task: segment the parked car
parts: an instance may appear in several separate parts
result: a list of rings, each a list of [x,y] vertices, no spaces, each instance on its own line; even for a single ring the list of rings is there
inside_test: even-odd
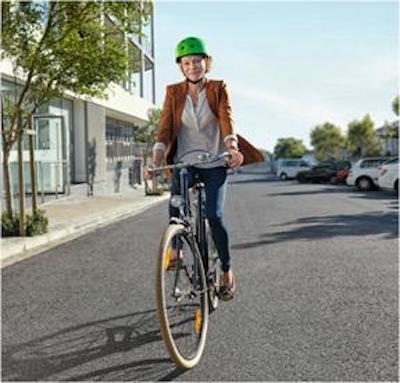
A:
[[[392,158],[385,157],[371,157],[369,158],[363,158],[356,162],[352,167],[346,180],[346,184],[352,186],[356,186],[358,190],[366,191],[378,188],[378,183],[379,167]]]
[[[345,184],[351,168],[351,165],[347,166],[337,170],[336,175],[336,177],[331,178],[331,183],[338,184],[340,183]]]
[[[277,172],[276,174],[280,179],[285,180],[291,178],[296,178],[297,175],[299,171],[307,169],[310,169],[311,167],[307,162],[301,159],[279,159],[277,163]]]
[[[383,189],[392,190],[398,191],[399,169],[399,162],[398,164],[399,158],[394,159],[387,162],[381,166],[378,178],[378,186]]]
[[[337,175],[336,174],[337,170],[333,164],[328,164],[320,164],[315,166],[308,170],[299,172],[296,177],[297,181],[301,183],[312,182],[327,182]]]
[[[306,171],[299,172],[296,178],[300,183],[311,182],[329,182],[333,184],[337,183],[339,179],[338,176],[338,172],[351,166],[350,161],[330,161],[328,162],[321,163]],[[339,177],[343,177],[342,173]]]

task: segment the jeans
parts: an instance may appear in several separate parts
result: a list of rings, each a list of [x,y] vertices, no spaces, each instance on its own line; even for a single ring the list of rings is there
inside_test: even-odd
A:
[[[221,263],[222,271],[226,272],[230,270],[231,262],[229,251],[229,245],[228,234],[223,219],[223,212],[225,199],[227,188],[227,167],[222,167],[204,169],[188,167],[188,177],[189,187],[193,186],[196,173],[204,184],[206,197],[205,211],[211,230],[212,237],[214,241]],[[171,195],[175,195],[180,193],[180,169],[174,169],[171,190]],[[170,205],[169,208],[170,217],[179,217],[179,210]]]

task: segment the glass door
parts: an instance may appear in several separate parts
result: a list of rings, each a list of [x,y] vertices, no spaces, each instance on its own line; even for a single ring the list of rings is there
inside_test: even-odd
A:
[[[51,193],[64,193],[66,188],[67,181],[67,167],[66,150],[65,135],[64,116],[56,115],[37,115],[32,118],[34,118],[35,140],[35,158],[37,165],[38,192]]]

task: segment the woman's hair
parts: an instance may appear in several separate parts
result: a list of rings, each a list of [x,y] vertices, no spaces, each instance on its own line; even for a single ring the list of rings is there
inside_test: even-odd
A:
[[[212,68],[212,57],[210,56],[202,55],[202,57],[206,59],[206,73],[210,72]],[[181,70],[184,75],[184,71],[183,71],[181,62],[179,62],[179,67]]]
[[[212,63],[212,58],[211,56],[207,56],[206,59],[206,73],[210,72],[211,71],[213,62]]]

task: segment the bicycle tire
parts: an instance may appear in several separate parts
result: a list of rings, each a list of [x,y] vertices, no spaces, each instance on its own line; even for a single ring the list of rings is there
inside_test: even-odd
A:
[[[168,307],[166,299],[167,294],[165,284],[166,273],[171,272],[166,270],[165,266],[169,246],[174,238],[181,238],[188,242],[192,242],[188,237],[183,225],[179,224],[170,224],[167,228],[161,240],[158,257],[156,280],[156,298],[157,310],[161,334],[164,342],[172,360],[180,367],[184,369],[191,369],[199,362],[204,351],[208,326],[209,315],[208,298],[206,278],[202,262],[198,254],[192,254],[196,251],[193,245],[191,251],[191,255],[198,265],[198,273],[200,289],[200,308],[201,312],[200,316],[201,326],[198,342],[195,351],[189,356],[183,354],[179,348],[176,341],[172,333],[168,312]],[[196,310],[195,327],[197,324],[197,312]]]
[[[211,233],[211,228],[207,219],[205,222],[205,230],[207,241],[208,263],[208,275],[207,277],[209,285],[208,288],[208,292],[209,314],[213,313],[217,309],[219,302],[219,291],[221,275],[220,265],[218,253],[213,239]]]

